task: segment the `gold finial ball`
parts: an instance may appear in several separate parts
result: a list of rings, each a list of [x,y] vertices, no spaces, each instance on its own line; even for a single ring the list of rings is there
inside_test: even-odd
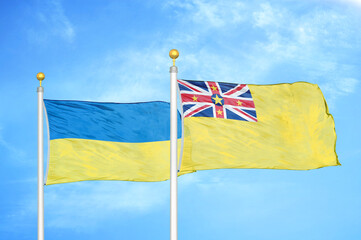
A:
[[[171,50],[170,50],[169,54],[170,58],[174,59],[178,58],[179,54],[178,50],[174,49],[173,49]]]
[[[36,76],[39,81],[41,81],[45,79],[45,74],[41,72],[39,72]]]

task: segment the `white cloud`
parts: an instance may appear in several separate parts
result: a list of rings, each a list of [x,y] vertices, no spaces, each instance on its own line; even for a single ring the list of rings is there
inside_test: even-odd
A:
[[[338,78],[332,79],[324,83],[320,84],[320,86],[323,91],[327,97],[327,102],[329,106],[329,107],[334,108],[336,104],[336,100],[341,97],[346,96],[355,92],[356,89],[359,82],[359,80],[353,78],[343,77],[342,78]]]
[[[342,92],[345,93],[351,93],[355,92],[356,87],[359,81],[353,78],[342,78],[341,80],[340,78],[339,86]]]
[[[59,80],[56,79],[52,82],[58,84],[52,86],[59,94],[54,98],[67,99],[75,99],[93,101],[116,102],[121,102],[125,103],[132,102],[157,101],[168,101],[170,93],[169,90],[169,67],[173,64],[168,55],[170,49],[160,45],[163,43],[155,44],[144,49],[123,49],[115,50],[89,62],[84,63],[81,67],[78,65],[71,79],[66,79],[59,77]],[[50,93],[53,90],[48,87]],[[72,79],[78,79],[74,82]]]
[[[106,90],[97,96],[97,100],[127,102],[132,101],[169,100],[168,82],[169,78],[168,71],[170,60],[167,55],[170,48],[179,46],[181,55],[178,61],[180,78],[252,83],[260,84],[278,81],[294,81],[293,77],[284,79],[274,78],[274,72],[279,66],[293,64],[295,70],[294,74],[296,80],[308,81],[326,86],[325,82],[342,79],[345,72],[352,78],[356,79],[352,74],[357,67],[350,64],[347,70],[346,65],[340,62],[338,53],[334,49],[346,49],[361,50],[357,43],[361,38],[355,27],[356,21],[352,16],[345,16],[342,11],[332,9],[325,9],[313,8],[301,14],[294,13],[291,9],[265,2],[258,5],[234,2],[217,2],[201,0],[187,1],[172,1],[164,4],[165,12],[170,9],[178,14],[175,19],[173,31],[168,32],[168,36],[157,42],[150,41],[147,48],[139,50],[133,49],[116,51],[107,55],[97,63],[97,70],[92,74],[95,78],[108,80],[97,84],[96,89],[101,86]],[[258,37],[253,36],[252,41],[248,41],[244,31],[239,33],[233,31],[251,26]],[[223,34],[230,31],[229,37],[235,40],[229,44],[230,39]],[[206,43],[214,39],[219,39],[211,44]],[[343,94],[353,94],[344,90]]]
[[[275,26],[280,24],[282,20],[283,16],[283,14],[275,9],[271,7],[272,6],[268,3],[262,3],[260,6],[261,10],[253,12],[254,23],[254,26],[259,27],[264,27],[270,25]]]
[[[47,218],[47,224],[49,227],[62,228],[88,229],[90,227],[96,227],[98,223],[105,220],[116,212],[120,216],[126,213],[131,213],[134,215],[142,215],[148,212],[157,210],[161,206],[166,204],[168,200],[168,186],[165,182],[155,183],[147,183],[111,182],[93,181],[91,182],[75,183],[69,184],[46,186],[45,193],[45,206]]]
[[[2,129],[2,127],[0,127],[0,150],[2,146],[9,155],[12,159],[16,159],[17,161],[21,161],[25,158],[26,154],[23,150],[11,144],[3,138]]]
[[[181,9],[186,12],[186,17],[184,16],[184,12],[178,14],[178,16],[184,18],[185,21],[192,20],[192,22],[199,24],[207,28],[212,27],[218,28],[226,26],[228,24],[236,24],[241,23],[244,19],[244,5],[242,2],[232,1],[217,1],[195,0],[188,0],[186,1],[168,1],[164,6],[167,8],[173,8],[173,7]]]
[[[331,1],[347,4],[351,4],[352,6],[361,7],[361,0],[328,0]]]
[[[132,102],[137,102],[157,100],[167,100],[169,97],[169,71],[167,66],[171,67],[171,60],[168,55],[169,50],[158,46],[153,48],[138,50],[133,49],[126,51],[116,51],[113,53],[107,55],[104,64],[100,63],[99,71],[95,75],[96,78],[103,79],[107,79],[107,81],[101,83],[104,90],[98,97],[98,100],[105,101]]]
[[[45,208],[45,228],[71,228],[80,231],[88,231],[97,227],[101,221],[106,221],[109,217],[121,219],[123,215],[131,213],[133,217],[146,214],[153,211],[159,211],[159,207],[164,207],[169,201],[169,182],[156,182],[152,183],[109,181],[91,181],[84,182],[46,186],[44,198]],[[37,199],[29,196],[17,202],[18,207],[16,211],[4,216],[5,221],[10,222],[14,229],[7,229],[10,231],[15,230],[18,225],[29,221],[28,217],[37,215],[36,200]]]
[[[73,42],[75,35],[75,30],[73,25],[69,19],[66,15],[60,0],[53,0],[42,3],[41,5],[36,13],[36,16],[40,23],[38,27],[29,29],[28,32],[31,40],[38,42],[46,42],[50,36],[55,36],[59,37],[68,42]]]

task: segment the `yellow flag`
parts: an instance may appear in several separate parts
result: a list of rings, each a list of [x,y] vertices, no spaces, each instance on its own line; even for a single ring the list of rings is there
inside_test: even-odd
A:
[[[333,117],[329,114],[326,102],[320,89],[317,85],[304,82],[289,84],[265,85],[251,85],[196,81],[178,80],[184,113],[184,121],[185,143],[181,172],[199,170],[229,168],[253,168],[276,169],[305,170],[314,169],[323,167],[340,165],[335,150],[336,138],[335,127]]]

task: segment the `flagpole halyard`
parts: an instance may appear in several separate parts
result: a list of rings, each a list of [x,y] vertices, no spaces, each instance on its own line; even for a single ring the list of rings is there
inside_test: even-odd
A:
[[[44,158],[43,143],[44,145],[43,132],[43,96],[44,90],[41,84],[45,77],[44,73],[39,72],[36,77],[40,81],[40,85],[37,89],[38,101],[38,240],[44,240],[44,174],[43,170]]]
[[[171,107],[170,114],[171,123],[170,132],[170,240],[177,240],[178,235],[177,228],[177,176],[178,172],[177,165],[177,75],[178,69],[175,65],[175,59],[179,56],[179,52],[175,49],[169,51],[169,55],[173,60],[173,66],[170,67],[170,78],[171,84],[170,103]]]

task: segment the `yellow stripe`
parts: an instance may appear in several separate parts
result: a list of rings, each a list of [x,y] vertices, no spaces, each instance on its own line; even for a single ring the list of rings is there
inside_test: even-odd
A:
[[[80,139],[57,139],[50,141],[50,150],[48,174],[47,178],[46,185],[61,183],[91,180],[109,180],[142,181],[149,182],[156,181],[163,181],[169,179],[170,153],[170,145],[169,141],[152,142],[142,143],[125,143],[104,141]],[[183,174],[193,171],[183,171]],[[178,141],[178,146],[180,146],[180,141]]]

